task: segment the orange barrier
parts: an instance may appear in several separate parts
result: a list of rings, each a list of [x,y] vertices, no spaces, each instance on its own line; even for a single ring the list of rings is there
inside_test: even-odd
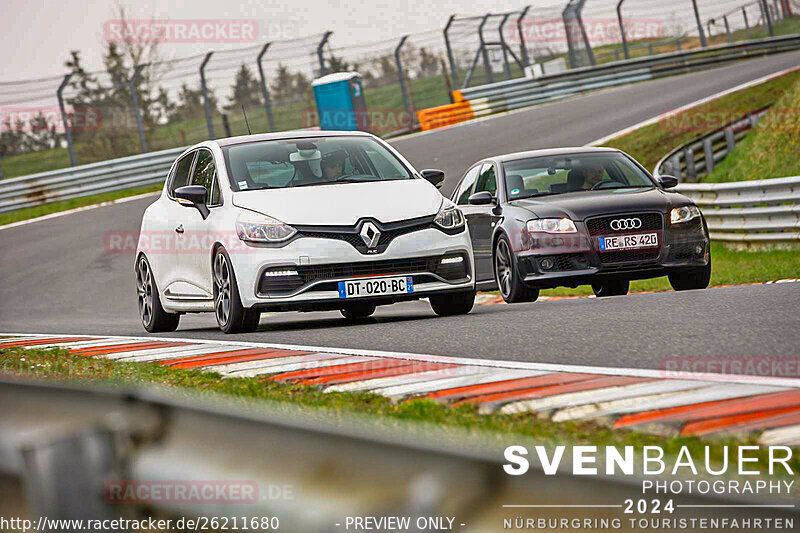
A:
[[[417,112],[418,121],[423,131],[439,128],[449,125],[467,121],[475,118],[470,102],[462,98],[461,91],[453,91],[453,95],[455,103],[421,110]]]

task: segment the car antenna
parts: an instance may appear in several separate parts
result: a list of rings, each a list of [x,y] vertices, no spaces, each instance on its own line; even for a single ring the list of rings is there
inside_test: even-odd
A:
[[[248,132],[249,135],[252,135],[252,133],[250,129],[248,120],[246,114],[245,109],[243,104],[241,104],[241,106],[244,117]]]

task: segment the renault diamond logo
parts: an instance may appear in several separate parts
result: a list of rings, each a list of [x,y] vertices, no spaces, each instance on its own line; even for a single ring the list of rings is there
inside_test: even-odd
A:
[[[371,222],[367,222],[362,225],[360,233],[362,239],[368,248],[373,249],[377,247],[381,234],[377,227]]]
[[[612,220],[610,224],[611,229],[616,231],[632,229],[637,229],[641,227],[642,223],[641,219],[637,218],[631,218],[627,219],[620,219]]]

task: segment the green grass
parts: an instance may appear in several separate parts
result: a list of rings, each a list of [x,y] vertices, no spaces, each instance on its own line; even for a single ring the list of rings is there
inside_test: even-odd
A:
[[[611,140],[603,145],[620,149],[628,153],[650,170],[654,168],[659,159],[678,146],[715,129],[725,123],[743,116],[752,111],[774,103],[800,79],[800,72],[795,72],[767,81],[756,86],[735,92],[702,105],[694,107],[677,115],[638,129],[625,135]]]
[[[718,286],[755,283],[791,278],[800,277],[800,253],[793,250],[775,250],[741,251],[733,250],[718,242],[711,242],[712,268],[711,286]],[[666,277],[645,280],[631,281],[630,292],[656,292],[672,290]],[[541,296],[576,296],[593,294],[591,286],[580,286],[575,289],[561,287],[541,291]]]
[[[742,142],[703,181],[714,182],[739,181],[800,175],[800,117],[797,112],[800,108],[800,79],[782,95],[782,96],[760,121],[755,129],[750,131]]]
[[[45,204],[4,213],[0,213],[0,226],[20,221],[47,215],[53,213],[81,207],[109,202],[122,198],[139,194],[161,190],[164,184],[157,184],[148,186],[104,193]]]
[[[180,394],[199,393],[215,399],[223,398],[238,400],[248,405],[269,407],[268,401],[310,408],[329,419],[355,414],[379,417],[384,421],[425,422],[444,428],[457,428],[475,432],[483,436],[494,435],[506,442],[515,436],[532,438],[543,444],[550,444],[634,446],[638,449],[646,445],[662,446],[667,457],[675,457],[682,446],[687,446],[695,457],[701,457],[707,442],[694,437],[677,437],[667,438],[626,430],[615,430],[595,422],[577,422],[555,423],[532,414],[504,415],[500,414],[480,415],[474,406],[453,407],[429,400],[418,399],[397,403],[370,393],[325,393],[316,387],[246,378],[221,379],[217,373],[168,368],[154,363],[128,363],[73,355],[62,349],[12,349],[0,349],[0,373],[5,375],[64,380],[82,383],[101,383],[115,387],[158,385],[167,387]],[[729,445],[730,460],[736,458],[737,445],[756,444],[753,436],[740,440],[724,439],[711,446],[712,460],[716,463],[721,462],[724,445]],[[800,470],[800,455],[795,454],[792,465],[794,471]],[[766,450],[758,457],[761,463],[766,465],[767,455]]]

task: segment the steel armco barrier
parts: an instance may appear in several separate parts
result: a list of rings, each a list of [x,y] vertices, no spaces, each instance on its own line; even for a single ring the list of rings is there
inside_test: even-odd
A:
[[[323,413],[266,403],[246,409],[241,402],[219,401],[153,390],[103,389],[29,382],[18,378],[0,381],[0,475],[11,483],[0,484],[0,496],[18,504],[21,516],[27,502],[31,518],[99,520],[152,515],[170,517],[230,517],[247,518],[280,517],[280,531],[329,532],[343,530],[346,517],[395,515],[417,517],[455,516],[457,526],[449,529],[465,533],[504,530],[504,519],[542,516],[542,509],[503,509],[503,504],[561,504],[620,507],[597,516],[620,519],[623,531],[633,531],[619,503],[642,498],[642,478],[635,476],[575,475],[567,471],[547,476],[532,460],[530,472],[516,477],[503,473],[503,446],[498,438],[463,431],[341,415],[332,420]],[[684,491],[667,497],[679,505],[695,505],[692,518],[717,517],[721,503],[762,505],[760,517],[797,518],[796,509],[769,509],[765,504],[794,504],[790,496],[689,494]],[[253,498],[237,498],[231,493],[182,499],[165,491],[171,485],[194,485],[248,485]],[[145,501],[120,506],[103,487],[115,482],[163,490],[145,493]],[[530,447],[545,442],[515,435],[505,440]],[[752,509],[726,509],[726,516],[739,519],[752,516]],[[433,531],[441,528],[411,527],[406,531]]]
[[[751,129],[755,128],[760,118],[764,116],[768,110],[768,106],[752,112],[741,118],[678,147],[674,149],[659,160],[654,169],[654,176],[667,175],[673,175],[681,181],[696,182],[698,178],[710,174],[718,163],[727,156]],[[669,116],[665,121],[670,121]]]
[[[800,34],[791,35],[750,41],[615,62],[593,67],[584,67],[538,78],[523,78],[453,91],[454,104],[418,111],[419,122],[423,130],[432,129],[473,119],[479,117],[545,102],[596,89],[610,87],[711,68],[727,62],[800,49]]]
[[[187,147],[181,147],[84,165],[4,180],[0,181],[0,213],[88,195],[155,184],[164,181],[173,162]]]
[[[742,247],[773,245],[795,245],[800,243],[800,176],[725,183],[680,184],[675,190],[691,198],[700,208],[708,224],[711,239],[730,243]]]

